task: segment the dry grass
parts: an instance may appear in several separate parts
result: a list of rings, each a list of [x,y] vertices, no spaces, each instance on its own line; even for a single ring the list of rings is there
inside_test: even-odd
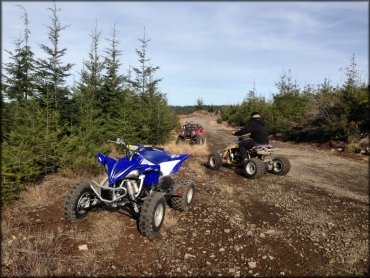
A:
[[[186,142],[185,142],[181,144],[177,144],[173,142],[164,145],[165,150],[172,154],[193,154],[193,156],[203,156],[209,154],[209,151],[207,143],[206,143],[202,145],[190,144]]]
[[[79,242],[87,239],[86,235],[76,228],[74,228],[66,233],[59,227],[53,230],[44,226],[27,225],[25,226],[18,226],[20,220],[25,218],[17,216],[16,218],[9,217],[8,211],[2,221],[2,232],[1,253],[2,263],[1,267],[3,276],[22,277],[40,277],[74,275],[88,274],[95,273],[97,268],[96,263],[97,257],[93,249],[86,252],[82,252],[71,255],[67,249],[71,247],[70,243],[74,243],[76,240],[68,240],[66,245],[61,245],[66,241],[66,237],[70,238],[69,235],[79,235]],[[14,209],[11,213],[15,213]]]
[[[198,177],[203,177],[206,173],[206,167],[201,164],[205,164],[205,162],[198,159],[197,159],[191,163],[186,164],[187,170],[189,172],[193,173]]]
[[[234,188],[229,185],[226,184],[216,183],[212,185],[214,186],[213,187],[219,190],[221,194],[233,195],[234,191]]]
[[[59,234],[44,229],[40,229],[36,231],[24,231],[16,235],[9,235],[3,236],[1,256],[3,260],[2,265],[3,275],[8,276],[18,276],[22,277],[27,276],[42,276],[59,275],[63,273],[64,264],[63,259],[60,255],[61,251],[60,237]]]
[[[90,215],[88,215],[92,217],[91,231],[89,235],[89,240],[96,242],[103,243],[105,246],[110,245],[119,240],[120,234],[125,233],[126,228],[122,219],[124,216],[119,213],[115,213],[110,211],[101,211]]]
[[[167,230],[171,230],[175,227],[177,226],[180,215],[176,215],[176,213],[171,209],[167,209],[166,212],[165,218],[163,224],[164,225],[163,227]]]
[[[47,206],[55,202],[64,196],[66,191],[75,181],[72,179],[64,178],[59,175],[51,175],[44,179],[44,181],[40,184],[33,185],[29,187],[26,191],[23,191],[20,195],[21,207],[30,209],[34,208]]]

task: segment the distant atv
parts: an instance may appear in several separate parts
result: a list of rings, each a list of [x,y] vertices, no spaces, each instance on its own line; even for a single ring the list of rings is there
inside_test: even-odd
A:
[[[197,144],[202,145],[205,141],[204,133],[204,129],[200,124],[191,122],[186,122],[182,127],[176,140],[176,144],[182,143],[187,140],[189,140],[191,144]]]
[[[244,139],[244,137],[238,137],[238,139],[229,145],[223,150],[218,151],[209,155],[208,162],[209,168],[213,170],[219,170],[223,163],[243,168],[243,172],[246,177],[253,179],[260,177],[267,171],[277,175],[286,175],[290,170],[290,161],[284,156],[276,156],[271,159],[267,159],[273,152],[279,150],[269,145],[257,145],[247,152],[248,157],[244,162],[240,155],[239,146],[240,141]]]

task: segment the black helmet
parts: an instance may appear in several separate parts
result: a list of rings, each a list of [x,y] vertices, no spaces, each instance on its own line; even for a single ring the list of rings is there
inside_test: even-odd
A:
[[[251,114],[251,118],[260,118],[260,113],[258,112],[252,112]]]

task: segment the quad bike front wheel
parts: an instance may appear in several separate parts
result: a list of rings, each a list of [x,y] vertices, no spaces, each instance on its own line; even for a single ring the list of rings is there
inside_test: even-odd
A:
[[[196,144],[200,145],[204,144],[205,140],[203,136],[201,135],[197,135],[196,140],[195,139]]]
[[[243,167],[243,171],[245,176],[252,179],[255,179],[261,176],[265,173],[265,165],[263,161],[257,158],[252,158],[245,161]]]
[[[178,136],[176,140],[176,144],[180,144],[184,142],[184,139],[182,137]]]
[[[283,156],[279,156],[272,159],[272,170],[271,172],[276,175],[286,175],[290,170],[290,162],[287,158]]]
[[[190,207],[194,199],[195,187],[195,185],[193,181],[189,180],[181,180],[175,184],[174,188],[172,193],[173,195],[169,201],[169,203],[170,207],[176,210],[183,211],[184,211]]]
[[[145,199],[141,209],[139,220],[139,229],[142,234],[148,238],[152,238],[159,234],[162,225],[164,220],[166,208],[166,202],[163,194],[159,192],[152,192]]]
[[[83,219],[87,214],[94,204],[95,198],[95,194],[91,188],[89,183],[84,182],[82,183],[78,183],[69,189],[65,199],[63,209],[65,221],[66,220],[70,222],[75,222]]]
[[[221,168],[222,163],[222,159],[221,155],[217,152],[210,154],[208,158],[208,164],[209,168],[213,170],[217,170]]]

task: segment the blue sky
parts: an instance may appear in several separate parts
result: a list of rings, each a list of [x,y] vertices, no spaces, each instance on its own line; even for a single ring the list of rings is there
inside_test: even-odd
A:
[[[70,2],[56,1],[61,23],[70,26],[61,33],[61,47],[67,47],[67,54],[64,58],[66,62],[74,63],[69,84],[78,79],[83,59],[87,57],[90,47],[89,35],[94,28],[96,20],[103,37],[100,44],[101,55],[108,43],[104,38],[109,38],[115,23],[121,50],[122,73],[127,73],[128,67],[138,65],[135,49],[141,47],[138,38],[143,36],[144,26],[146,31],[146,37],[150,39],[148,53],[152,65],[161,67],[156,74],[156,78],[163,78],[159,88],[166,94],[170,105],[194,105],[199,97],[207,104],[233,104],[240,103],[249,91],[255,87],[257,95],[269,99],[277,92],[275,84],[283,72],[290,70],[293,77],[302,89],[305,84],[317,85],[329,78],[333,85],[342,84],[344,77],[342,68],[348,66],[350,57],[355,54],[359,72],[363,82],[368,81],[369,5],[366,1],[330,2],[313,1],[305,2],[262,2],[239,2],[181,2],[177,1],[113,2],[80,1]],[[2,57],[5,64],[8,60],[8,55],[3,49],[13,50],[15,41],[23,31],[22,11],[16,4],[20,4],[28,11],[31,33],[31,45],[37,57],[44,57],[39,44],[49,44],[47,37],[47,27],[50,21],[47,8],[52,6],[53,2],[22,1],[2,1]]]

